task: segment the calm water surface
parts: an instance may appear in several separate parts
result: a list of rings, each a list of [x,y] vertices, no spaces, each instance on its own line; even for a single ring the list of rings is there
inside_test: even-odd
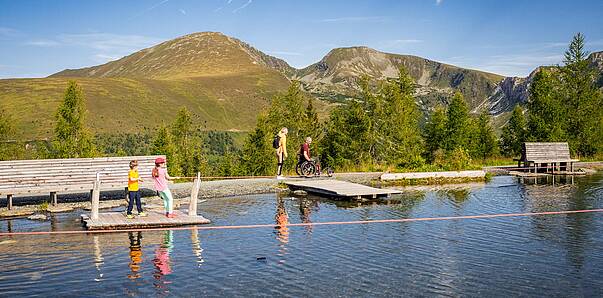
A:
[[[292,296],[296,297],[341,296],[603,296],[603,213],[399,223],[203,231],[195,230],[130,233],[0,237],[0,296]],[[214,199],[199,203],[200,212],[213,221],[212,225],[232,225],[340,221],[568,210],[603,208],[603,174],[576,178],[575,183],[529,184],[507,176],[495,177],[491,182],[447,189],[413,190],[386,202],[362,204],[346,204],[312,197],[301,199],[272,194]],[[44,222],[17,219],[0,221],[1,231],[36,231],[81,229],[78,218],[82,210],[55,216]]]

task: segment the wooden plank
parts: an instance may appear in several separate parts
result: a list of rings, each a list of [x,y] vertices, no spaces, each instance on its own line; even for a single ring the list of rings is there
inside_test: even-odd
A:
[[[126,229],[143,228],[164,227],[201,224],[207,224],[211,222],[202,216],[198,215],[190,216],[185,213],[176,210],[177,218],[168,218],[161,213],[152,211],[148,213],[148,217],[136,217],[132,219],[127,219],[123,213],[117,212],[113,212],[99,213],[99,220],[93,220],[86,215],[81,215],[82,222],[89,230],[98,229]]]
[[[362,197],[385,196],[389,194],[397,194],[402,192],[396,190],[384,189],[380,189],[343,181],[335,180],[314,180],[312,181],[286,181],[285,184],[294,189],[302,189],[308,192],[310,192],[328,196],[353,198]]]
[[[4,161],[0,161],[0,166],[7,165],[11,165],[33,163],[45,163],[49,164],[54,163],[70,163],[68,162],[76,163],[80,163],[100,161],[105,162],[119,161],[142,160],[150,160],[154,161],[155,158],[160,157],[165,157],[165,155],[153,155],[151,156],[137,156],[115,157],[108,157],[86,158],[80,158],[58,159],[49,159],[27,160],[18,160]]]

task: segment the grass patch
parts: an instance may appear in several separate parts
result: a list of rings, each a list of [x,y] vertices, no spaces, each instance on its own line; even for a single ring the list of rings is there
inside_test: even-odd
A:
[[[458,184],[473,182],[487,182],[492,177],[476,177],[454,178],[440,178],[442,177],[435,178],[413,179],[404,179],[389,181],[385,181],[375,180],[371,182],[372,186],[386,187],[391,186],[407,186],[430,185]]]
[[[38,210],[41,212],[45,212],[47,211],[49,207],[49,203],[47,202],[42,202],[42,203],[38,205]]]

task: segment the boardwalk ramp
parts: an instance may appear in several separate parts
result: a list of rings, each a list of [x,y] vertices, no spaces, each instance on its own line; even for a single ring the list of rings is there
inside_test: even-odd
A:
[[[348,199],[374,199],[378,198],[389,197],[394,194],[402,193],[397,190],[385,189],[381,189],[344,181],[334,180],[329,180],[319,180],[297,181],[287,181],[283,182],[292,190],[303,190],[309,193],[335,198]]]

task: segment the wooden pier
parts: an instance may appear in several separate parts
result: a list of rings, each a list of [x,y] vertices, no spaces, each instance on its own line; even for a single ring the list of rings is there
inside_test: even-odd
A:
[[[330,179],[326,180],[296,181],[285,181],[289,188],[293,190],[303,190],[307,192],[334,198],[349,199],[354,199],[358,200],[365,199],[373,199],[385,197],[389,197],[394,194],[398,194],[402,191],[387,189],[380,189],[359,184],[336,180]]]
[[[87,215],[83,214],[81,217],[85,227],[89,230],[112,229],[129,229],[148,228],[169,227],[187,225],[207,224],[211,221],[199,215],[191,216],[180,211],[175,211],[176,218],[167,218],[164,213],[153,211],[148,212],[146,217],[136,217],[132,219],[127,218],[124,212],[107,212],[98,214],[98,219],[92,219]]]
[[[99,206],[101,183],[98,175],[93,187],[91,198],[91,211],[89,216],[85,214],[81,216],[82,222],[88,230],[111,229],[127,229],[150,228],[169,227],[186,225],[207,224],[211,221],[197,214],[197,202],[201,181],[199,172],[193,183],[190,200],[187,214],[177,210],[173,211],[176,217],[172,218],[166,217],[165,213],[151,210],[147,210],[147,216],[128,219],[124,212],[111,212],[99,213]]]

